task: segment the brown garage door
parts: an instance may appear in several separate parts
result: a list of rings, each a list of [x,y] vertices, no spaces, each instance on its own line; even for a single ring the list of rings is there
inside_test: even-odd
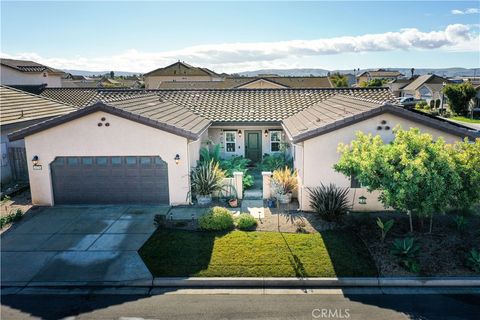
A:
[[[52,180],[55,204],[77,204],[81,203],[90,204],[142,203],[163,204],[169,204],[168,175],[167,163],[157,156],[115,156],[111,157],[101,156],[94,157],[57,157],[51,165]]]

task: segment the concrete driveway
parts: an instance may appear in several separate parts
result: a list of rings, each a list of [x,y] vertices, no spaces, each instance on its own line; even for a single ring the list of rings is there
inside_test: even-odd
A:
[[[137,251],[155,230],[153,219],[156,214],[166,214],[170,208],[165,206],[58,206],[49,208],[42,208],[27,215],[23,220],[1,235],[1,275],[2,285],[40,285],[53,282],[57,283],[74,284],[117,282],[145,281],[146,283],[152,280],[152,276],[144,264]]]

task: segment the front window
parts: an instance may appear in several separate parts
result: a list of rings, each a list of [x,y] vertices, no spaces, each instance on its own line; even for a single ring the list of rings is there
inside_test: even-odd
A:
[[[233,153],[236,151],[236,132],[234,131],[229,131],[225,132],[225,148],[226,152]]]
[[[277,130],[273,131],[274,130],[270,130],[270,151],[273,152],[280,152],[281,138],[281,131]]]

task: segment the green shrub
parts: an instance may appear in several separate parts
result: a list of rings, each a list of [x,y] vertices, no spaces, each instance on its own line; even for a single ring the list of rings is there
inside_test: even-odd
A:
[[[404,267],[411,272],[416,273],[420,272],[420,267],[416,259],[420,250],[420,245],[416,244],[414,238],[406,238],[404,239],[395,239],[391,250],[391,254],[399,258],[400,260],[400,264]]]
[[[394,220],[392,219],[384,223],[380,218],[379,219],[378,217],[376,222],[381,231],[381,241],[384,242],[386,236],[392,227],[394,223]]]
[[[0,229],[7,225],[7,224],[21,220],[23,216],[23,211],[20,209],[15,209],[17,210],[13,210],[8,214],[7,215],[0,218]]]
[[[247,213],[243,213],[239,215],[239,216],[236,220],[236,224],[238,228],[238,229],[247,231],[249,230],[253,230],[257,226],[257,222],[255,218],[249,214]]]
[[[155,227],[160,228],[164,228],[166,225],[166,216],[164,215],[156,214],[154,217],[154,223]]]
[[[243,172],[243,178],[242,182],[244,189],[250,188],[254,183],[253,176],[249,174],[247,168],[251,160],[245,158],[241,156],[235,156],[227,160],[222,160],[220,163],[220,168],[226,172],[226,177],[233,177],[234,172]]]
[[[435,101],[434,100],[430,100],[429,105],[429,109],[434,109],[435,107]]]
[[[426,101],[422,101],[418,102],[415,106],[415,109],[422,110],[427,109],[428,107],[428,105]]]
[[[479,253],[476,249],[472,249],[467,255],[467,266],[477,273],[480,273],[480,251]]]
[[[343,215],[347,213],[350,208],[348,197],[349,188],[340,188],[333,184],[325,186],[322,183],[320,187],[310,188],[307,190],[309,191],[310,205],[316,213],[318,213],[324,220],[331,221],[339,221]]]
[[[467,225],[468,225],[468,221],[464,216],[460,215],[456,216],[455,216],[452,218],[455,224],[456,229],[460,232],[464,231]]]
[[[229,210],[225,208],[219,207],[212,207],[206,214],[202,215],[199,219],[199,225],[202,230],[211,231],[216,231],[231,230],[234,226],[234,222],[233,217]]]
[[[439,108],[441,104],[441,100],[440,99],[436,99],[435,102],[435,108],[438,109]]]
[[[272,154],[274,155],[266,154],[264,155],[262,161],[260,165],[261,170],[264,171],[272,172],[276,170],[281,169],[285,167],[293,168],[293,161],[291,158],[287,157],[285,153],[282,153],[278,154]]]

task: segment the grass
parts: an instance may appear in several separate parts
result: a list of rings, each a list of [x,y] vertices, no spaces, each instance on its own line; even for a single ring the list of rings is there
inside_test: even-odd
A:
[[[376,270],[373,261],[364,246],[356,237],[342,231],[329,231],[311,234],[299,234],[272,232],[254,232],[234,231],[222,234],[218,233],[158,229],[139,251],[142,258],[154,276],[188,276],[211,277],[299,277],[376,276]]]
[[[469,123],[471,123],[480,124],[480,119],[473,119],[468,117],[460,116],[456,116],[449,118],[458,121]]]

